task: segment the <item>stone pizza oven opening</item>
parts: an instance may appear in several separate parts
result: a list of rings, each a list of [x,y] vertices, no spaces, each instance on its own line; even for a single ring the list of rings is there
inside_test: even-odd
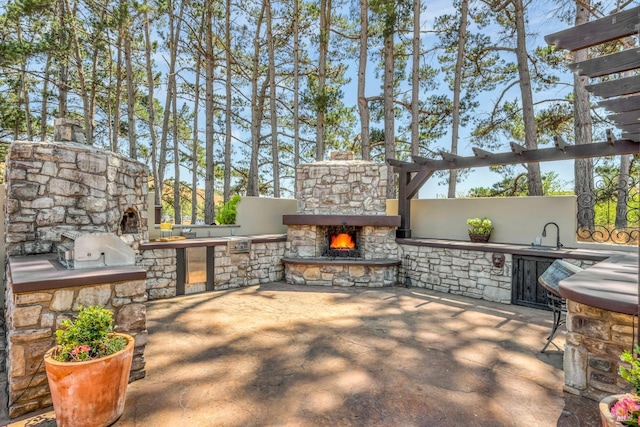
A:
[[[122,234],[135,234],[139,232],[139,222],[140,224],[139,216],[137,212],[134,208],[128,208],[124,213],[121,220],[120,226],[120,230]]]
[[[361,227],[343,225],[345,226],[331,226],[326,228],[324,235],[325,243],[325,247],[323,251],[322,256],[337,258],[343,257],[348,258],[360,258],[360,246],[359,244]]]

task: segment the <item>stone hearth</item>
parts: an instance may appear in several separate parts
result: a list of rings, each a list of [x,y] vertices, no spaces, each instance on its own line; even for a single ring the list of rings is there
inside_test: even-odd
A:
[[[381,287],[397,283],[398,249],[395,239],[395,230],[400,224],[400,216],[386,216],[387,165],[339,156],[340,160],[325,161],[299,165],[296,171],[296,180],[298,199],[298,213],[294,215],[283,215],[283,223],[288,225],[288,239],[283,260],[287,282],[296,284]],[[341,228],[352,231],[356,238],[357,250],[343,257],[334,251],[327,251],[328,235]]]

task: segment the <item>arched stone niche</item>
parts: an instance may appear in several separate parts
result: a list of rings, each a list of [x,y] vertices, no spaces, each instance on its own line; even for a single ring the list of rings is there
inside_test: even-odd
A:
[[[120,224],[120,230],[121,234],[135,234],[139,232],[140,219],[137,211],[133,208],[128,208],[123,214]]]

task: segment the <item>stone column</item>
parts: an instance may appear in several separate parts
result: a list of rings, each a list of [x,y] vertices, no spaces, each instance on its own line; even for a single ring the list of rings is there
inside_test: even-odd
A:
[[[86,143],[84,132],[81,124],[79,121],[65,118],[58,118],[54,120],[54,141],[61,142],[71,142]]]

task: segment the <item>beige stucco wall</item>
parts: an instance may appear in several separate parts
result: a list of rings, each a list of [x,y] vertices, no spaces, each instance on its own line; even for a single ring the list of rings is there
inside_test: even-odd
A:
[[[270,234],[287,234],[287,227],[283,224],[282,215],[287,214],[297,214],[297,203],[295,199],[273,198],[253,197],[243,196],[237,207],[236,223],[241,227],[235,233],[241,235]]]
[[[280,234],[287,234],[287,228],[282,221],[282,214],[295,214],[297,210],[297,203],[295,199],[255,197],[243,196],[237,206],[236,224],[232,225],[174,225],[173,235],[180,235],[182,228],[196,233],[196,237],[221,237],[235,235]],[[154,223],[154,214],[150,211],[149,216],[150,229],[149,238],[160,237],[159,225]],[[148,206],[153,209],[153,200],[151,194]]]
[[[411,211],[411,222],[412,238],[436,238],[460,240],[469,240],[466,219],[486,216],[492,220],[495,228],[491,236],[491,242],[499,243],[528,244],[532,243],[536,236],[541,236],[545,222],[556,222],[560,228],[560,240],[566,246],[576,246],[575,232],[576,228],[577,204],[575,196],[547,196],[542,197],[482,198],[448,199],[424,199],[412,200]],[[542,245],[556,245],[556,228],[550,225],[547,229],[547,237],[542,239]],[[397,214],[397,200],[389,200],[387,204],[388,214]]]

